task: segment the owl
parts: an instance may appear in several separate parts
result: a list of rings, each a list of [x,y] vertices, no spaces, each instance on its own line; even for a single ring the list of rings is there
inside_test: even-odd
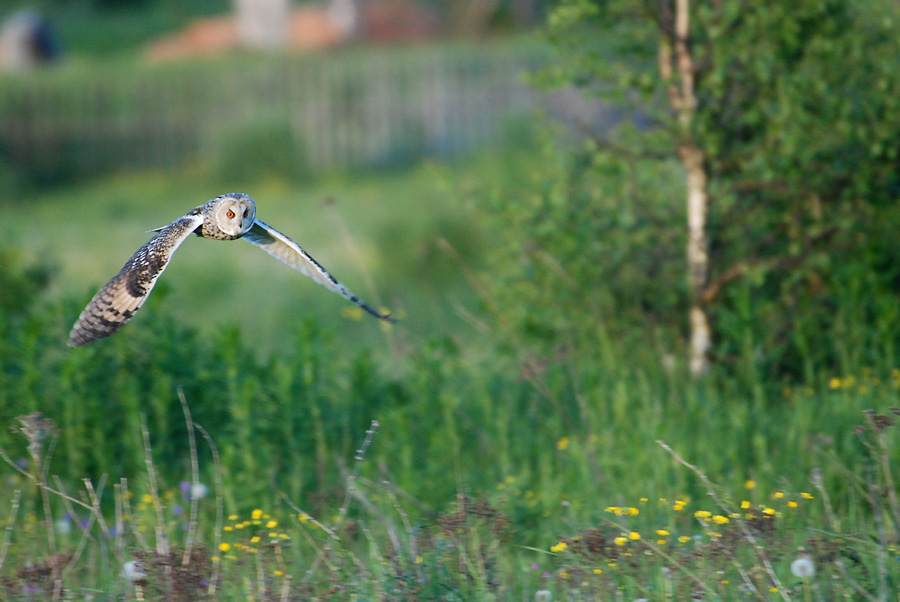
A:
[[[119,273],[99,290],[78,318],[71,331],[68,343],[69,347],[78,347],[112,335],[131,319],[145,301],[177,248],[192,234],[205,238],[221,240],[233,240],[242,238],[258,246],[271,255],[354,303],[373,316],[393,323],[389,314],[380,313],[364,302],[338,281],[293,240],[256,218],[256,205],[250,196],[240,193],[231,193],[219,196],[198,207],[164,227],[150,231],[158,233],[137,251],[126,263]]]

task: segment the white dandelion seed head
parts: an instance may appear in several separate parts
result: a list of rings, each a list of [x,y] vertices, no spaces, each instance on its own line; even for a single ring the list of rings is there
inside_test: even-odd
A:
[[[198,482],[191,485],[190,492],[191,499],[201,499],[207,496],[209,492],[209,488],[205,484]]]
[[[790,570],[793,575],[800,578],[812,578],[815,574],[815,565],[812,559],[807,553],[794,560],[791,564]]]
[[[142,562],[132,560],[124,563],[122,573],[125,578],[131,581],[137,581],[146,577],[146,573],[144,572],[145,566]]]
[[[57,534],[64,535],[68,535],[71,531],[72,526],[71,521],[64,518],[56,520],[54,524],[54,528]]]
[[[538,590],[535,594],[535,602],[552,602],[553,597],[551,592],[548,590]]]

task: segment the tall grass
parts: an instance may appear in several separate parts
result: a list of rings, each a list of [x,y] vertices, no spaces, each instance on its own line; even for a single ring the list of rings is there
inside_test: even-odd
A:
[[[65,333],[86,299],[62,293],[41,262],[28,252],[4,253],[0,282],[0,425],[0,445],[9,460],[1,469],[8,485],[0,497],[7,529],[0,582],[9,597],[45,599],[64,592],[149,599],[304,599],[520,599],[540,596],[677,599],[687,596],[769,599],[857,596],[879,599],[897,583],[895,487],[892,468],[898,460],[892,411],[900,385],[894,360],[892,312],[885,310],[874,329],[868,315],[887,301],[865,297],[862,272],[843,271],[832,281],[836,306],[832,348],[823,353],[821,336],[796,344],[803,369],[778,378],[764,368],[749,320],[728,331],[745,335],[746,352],[731,355],[701,381],[691,381],[654,329],[631,330],[632,321],[595,320],[594,298],[585,293],[587,312],[563,314],[507,271],[483,269],[466,233],[432,241],[445,230],[423,220],[421,237],[388,237],[403,249],[422,245],[445,263],[409,315],[374,344],[350,337],[366,323],[326,324],[314,314],[298,323],[296,308],[279,326],[280,346],[274,352],[258,347],[253,327],[228,326],[212,314],[206,327],[180,317],[163,287],[125,331],[84,349],[65,349]],[[483,162],[467,173],[429,166],[447,199],[481,195],[482,187],[526,183],[533,159],[514,165]],[[348,184],[363,198],[381,185],[394,191],[427,178],[414,171],[390,185],[375,177]],[[66,198],[46,196],[43,205],[17,207],[18,216],[53,215]],[[418,310],[442,316],[455,308],[459,327],[425,327]],[[530,250],[515,275],[555,268]],[[818,568],[815,576],[794,577],[789,566],[806,553]],[[84,202],[105,188],[94,184],[70,195]],[[254,311],[239,299],[226,299],[233,316]],[[517,291],[529,294],[529,305],[511,305]],[[133,175],[110,187],[133,191]],[[100,198],[100,211],[115,211],[116,202]],[[429,292],[452,303],[430,307]],[[418,264],[400,253],[404,269]],[[405,280],[387,276],[396,290]]]

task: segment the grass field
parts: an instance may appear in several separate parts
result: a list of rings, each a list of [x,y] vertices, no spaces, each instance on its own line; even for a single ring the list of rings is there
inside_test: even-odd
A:
[[[680,211],[669,193],[681,177],[675,162],[623,166],[536,133],[511,147],[494,148],[454,162],[423,160],[404,169],[319,175],[299,182],[266,174],[240,185],[257,203],[260,218],[294,238],[357,294],[401,319],[388,328],[242,241],[189,240],[179,250],[146,307],[116,336],[82,349],[65,348],[68,331],[89,298],[157,228],[222,192],[224,177],[205,159],[169,171],[124,173],[0,198],[0,556],[1,600],[876,600],[895,600],[900,580],[897,422],[900,369],[896,364],[896,295],[871,285],[875,261],[842,262],[841,269],[823,269],[834,310],[826,332],[811,333],[796,315],[796,366],[771,371],[751,321],[762,299],[753,283],[734,286],[737,308],[717,324],[730,344],[704,379],[691,380],[684,365],[681,280],[669,268],[682,252]],[[86,18],[66,31],[84,62],[107,49],[134,51],[122,36],[91,43]],[[179,17],[170,2],[164,13],[147,20],[119,14],[137,40]]]
[[[3,438],[11,460],[56,491],[44,494],[11,466],[6,467],[4,574],[8,597],[48,597],[58,583],[74,596],[116,594],[137,599],[463,599],[676,599],[882,598],[898,580],[896,492],[891,470],[898,457],[892,419],[900,378],[888,361],[837,374],[814,370],[808,382],[757,382],[722,371],[694,384],[648,347],[598,338],[549,362],[507,343],[492,315],[480,257],[492,246],[490,232],[478,226],[477,190],[520,187],[542,159],[527,148],[447,165],[426,162],[410,170],[320,178],[301,186],[266,180],[250,188],[263,218],[292,234],[356,291],[404,317],[387,333],[374,321],[347,319],[346,304],[246,245],[189,240],[166,273],[161,297],[107,344],[72,352],[62,348],[67,329],[90,295],[146,238],[146,232],[210,197],[195,172],[123,174],[79,187],[47,192],[7,207],[0,236],[24,249],[24,263],[43,258],[56,266],[56,276],[25,323],[13,317],[5,328],[3,401],[5,421],[38,409],[54,421],[59,434],[32,424],[33,447],[14,433]],[[203,428],[192,453],[178,390]],[[817,568],[816,578],[792,574],[792,562],[808,554]],[[447,255],[438,239],[447,239],[466,263]],[[208,493],[191,500],[190,483],[201,481]],[[136,577],[123,577],[123,565],[142,561]],[[194,351],[173,349],[172,335],[179,336]],[[89,477],[97,497],[78,480]],[[154,459],[153,479],[144,462]]]

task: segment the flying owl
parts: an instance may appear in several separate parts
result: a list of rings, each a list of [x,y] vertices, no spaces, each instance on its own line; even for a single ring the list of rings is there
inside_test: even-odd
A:
[[[128,321],[144,303],[174,252],[192,233],[204,238],[223,240],[245,239],[258,246],[271,255],[333,291],[338,293],[375,317],[392,322],[390,315],[378,312],[353,294],[329,273],[293,240],[256,218],[256,207],[252,197],[241,193],[231,193],[217,197],[198,207],[164,227],[151,231],[158,233],[130,258],[118,274],[99,290],[81,314],[72,329],[68,343],[72,347],[81,346],[112,335]]]

